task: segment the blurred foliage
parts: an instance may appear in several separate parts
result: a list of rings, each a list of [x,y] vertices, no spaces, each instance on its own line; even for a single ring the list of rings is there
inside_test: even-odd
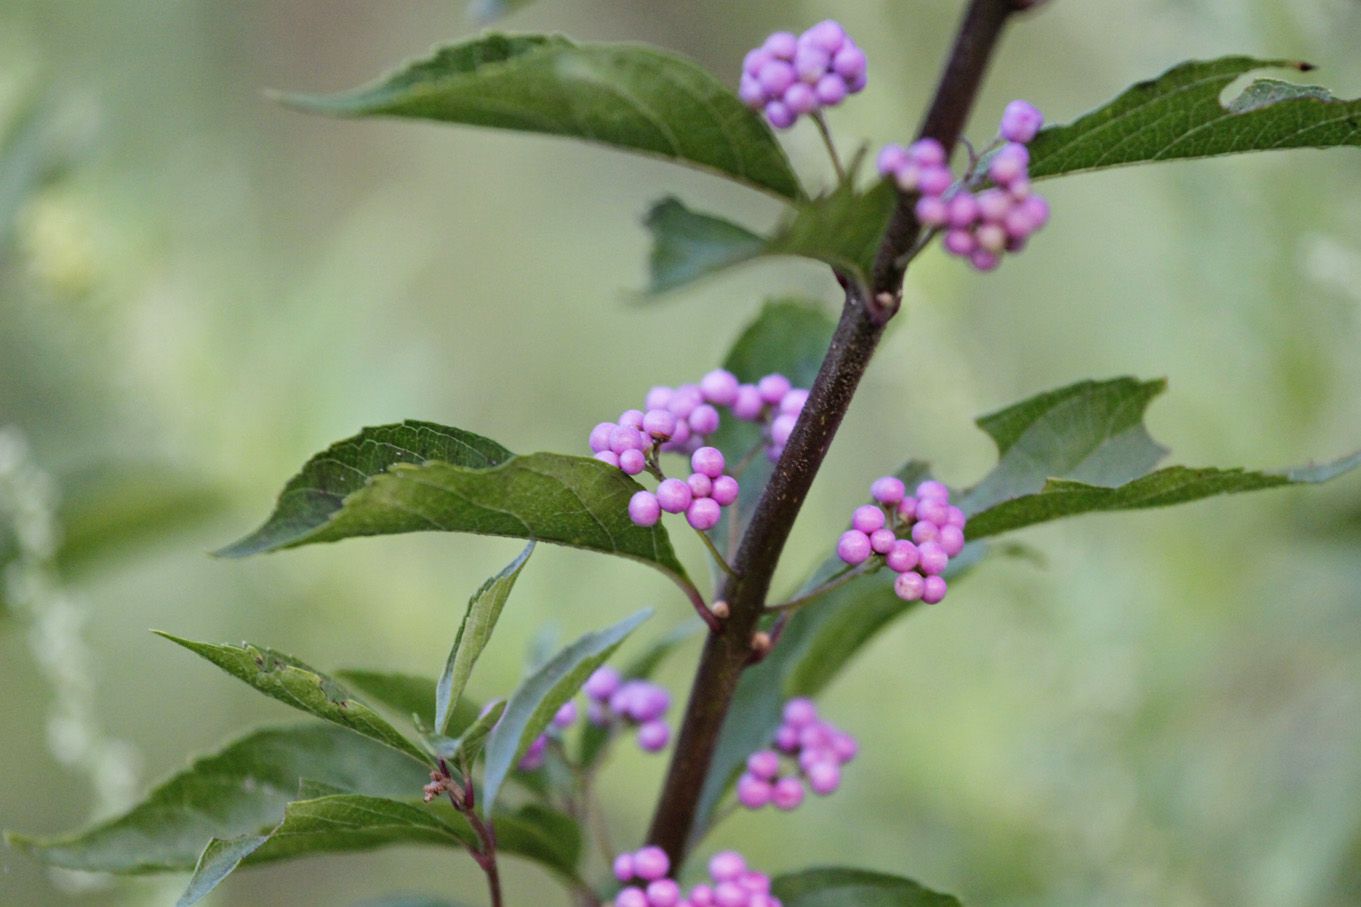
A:
[[[204,557],[269,507],[281,479],[314,451],[362,426],[418,417],[467,427],[519,450],[582,451],[589,426],[631,404],[652,384],[689,380],[709,367],[770,295],[837,296],[825,268],[781,261],[750,265],[647,307],[626,305],[625,291],[645,284],[648,243],[638,219],[663,194],[756,228],[772,225],[775,203],[699,174],[547,139],[397,122],[331,122],[278,109],[262,90],[335,91],[470,31],[461,2],[385,6],[356,0],[71,4],[13,0],[0,7],[0,234],[0,422],[21,428],[72,506],[77,475],[105,464],[157,464],[148,475],[220,493],[234,516],[188,521],[139,549],[114,549],[70,576],[88,603],[105,721],[138,746],[148,777],[161,777],[277,711],[209,671],[188,671],[146,628],[209,639],[260,638],[323,663],[437,674],[469,596],[520,544],[452,536],[353,541],[238,563]],[[936,607],[896,623],[823,696],[823,708],[865,744],[840,793],[784,823],[763,814],[731,818],[708,846],[747,841],[748,857],[775,872],[842,861],[910,875],[968,905],[1354,905],[1361,824],[1361,485],[1353,475],[1322,489],[1289,489],[1155,513],[1091,517],[1025,533],[1045,564],[995,558]],[[1024,256],[984,278],[928,253],[909,276],[906,316],[886,340],[791,541],[786,589],[820,559],[866,480],[916,456],[955,483],[983,473],[995,455],[971,419],[1036,392],[1094,375],[1168,376],[1171,385],[1149,422],[1184,462],[1267,466],[1353,450],[1361,430],[1361,187],[1354,154],[1301,151],[1109,172],[1049,182],[1055,220]],[[1310,60],[1338,97],[1361,96],[1361,5],[1341,0],[1228,4],[1191,0],[1103,7],[1057,0],[1011,31],[977,110],[982,129],[1021,94],[1061,122],[1182,60],[1242,52]],[[662,5],[605,0],[528,4],[497,27],[562,32],[584,40],[647,40],[693,57],[732,83],[743,52],[772,29],[838,15],[871,55],[871,87],[831,118],[844,147],[905,139],[935,78],[957,5],[826,2]],[[669,582],[634,564],[544,549],[519,584],[468,692],[479,701],[507,694],[522,676],[525,644],[550,622],[568,639],[653,603],[660,613],[623,659],[690,615]],[[47,753],[43,727],[47,696],[22,632],[0,632],[6,824],[42,832],[78,826],[89,797]],[[475,900],[480,882],[468,860],[430,870],[427,853],[406,848],[362,860],[245,871],[205,904],[349,903],[403,889]],[[0,903],[167,904],[185,879],[140,880],[84,894],[16,852],[1,851]],[[626,750],[612,757],[607,807],[619,842],[641,836],[663,763]],[[815,132],[797,128],[785,145],[809,187],[830,184]],[[516,871],[508,897],[551,905],[546,876]],[[63,511],[68,539],[136,518]],[[662,665],[656,679],[681,693],[694,641]],[[54,124],[27,163],[16,152],[34,115]]]

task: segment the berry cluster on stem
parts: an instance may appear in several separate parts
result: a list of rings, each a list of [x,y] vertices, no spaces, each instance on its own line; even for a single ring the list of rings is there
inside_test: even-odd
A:
[[[833,793],[841,783],[841,767],[855,757],[859,746],[853,737],[819,718],[814,704],[807,698],[795,698],[785,704],[782,721],[773,738],[774,748],[758,750],[751,755],[737,785],[737,798],[742,806],[754,811],[770,804],[783,812],[798,808],[804,799],[805,785],[821,797]],[[793,763],[793,769],[784,774],[786,761]]]
[[[664,719],[671,703],[670,694],[665,688],[647,681],[635,679],[625,681],[613,667],[603,666],[595,671],[588,679],[583,688],[589,700],[587,715],[589,722],[599,727],[606,727],[618,722],[636,729],[636,739],[640,748],[647,752],[654,753],[663,750],[670,741],[670,730]]]
[[[849,95],[859,93],[867,85],[867,57],[838,22],[824,19],[798,36],[790,32],[776,32],[745,56],[738,97],[751,109],[761,111],[773,127],[784,129],[792,127],[801,115],[819,115],[822,109],[837,106]]]
[[[648,845],[636,851],[619,854],[612,865],[615,877],[627,886],[619,890],[612,903],[614,907],[781,907],[781,901],[770,893],[771,882],[768,875],[749,868],[744,858],[738,852],[726,851],[714,855],[707,864],[710,882],[697,884],[684,894],[678,883],[669,876],[670,862],[663,849]]]
[[[898,575],[894,583],[894,592],[904,600],[936,604],[946,596],[947,585],[943,575],[950,560],[964,548],[966,519],[962,510],[950,504],[949,489],[940,482],[929,480],[917,485],[915,496],[908,496],[903,482],[895,477],[885,475],[871,484],[871,495],[876,503],[859,506],[853,513],[850,529],[842,534],[836,548],[838,557],[849,566],[856,567],[878,558]]]
[[[972,159],[968,170],[958,182],[949,167],[945,148],[936,140],[925,137],[906,148],[892,143],[882,148],[878,158],[878,170],[884,176],[893,179],[902,191],[919,193],[914,212],[919,223],[932,231],[944,232],[943,245],[949,254],[966,258],[979,271],[995,270],[1004,254],[1022,251],[1030,236],[1045,226],[1050,214],[1048,203],[1033,192],[1028,173],[1030,157],[1027,147],[1043,123],[1043,115],[1025,100],[1011,101],[1003,113],[997,142],[981,155]]]

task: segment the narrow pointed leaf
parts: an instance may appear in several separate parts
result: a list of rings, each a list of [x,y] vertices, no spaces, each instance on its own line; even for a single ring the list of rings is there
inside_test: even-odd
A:
[[[583,849],[581,830],[577,823],[565,814],[536,803],[528,803],[513,811],[497,812],[495,823],[498,849],[532,860],[569,880],[578,879],[578,869]]]
[[[268,835],[244,835],[224,840],[215,838],[205,846],[186,889],[176,903],[176,907],[190,907],[209,893],[246,858],[268,840]]]
[[[313,724],[307,726],[261,730],[245,736],[211,756],[202,757],[152,791],[142,802],[123,815],[74,834],[46,837],[7,834],[8,841],[48,864],[82,871],[124,873],[194,870],[208,840],[265,835],[282,820],[286,804],[295,798],[303,778],[329,787],[372,796],[399,798],[418,796],[429,775],[426,770],[385,746],[331,725]]]
[[[281,100],[300,109],[337,116],[396,116],[572,137],[693,165],[786,198],[799,198],[800,188],[788,160],[771,131],[758,114],[746,108],[730,89],[692,61],[642,44],[576,44],[560,36],[490,35],[439,50],[433,57],[410,65],[373,85],[333,96],[286,94]]]
[[[418,745],[411,741],[362,701],[355,698],[343,685],[290,656],[266,648],[245,644],[239,646],[201,643],[157,631],[159,635],[197,654],[268,696],[391,747],[424,765],[430,764],[429,758]]]
[[[458,848],[473,840],[473,834],[461,817],[449,809],[450,820],[446,821],[431,810],[411,802],[354,794],[342,794],[292,802],[286,807],[283,821],[267,837],[267,841],[252,854],[247,863],[262,863],[315,854],[366,850],[398,843],[432,844]]]
[[[477,660],[490,638],[497,621],[518,577],[534,548],[534,543],[530,542],[516,558],[499,573],[487,581],[470,600],[458,630],[443,673],[437,685],[435,731],[440,734],[446,733],[453,707],[457,705]]]
[[[1063,479],[1049,480],[1040,492],[1001,502],[971,518],[966,531],[971,539],[978,539],[1041,522],[1092,512],[1128,510],[1168,506],[1220,495],[1252,491],[1298,484],[1313,484],[1328,481],[1361,465],[1361,451],[1328,463],[1261,472],[1239,469],[1168,467],[1116,487],[1104,487]]]
[[[1104,381],[1086,381],[1041,394],[976,420],[978,425],[992,437],[998,448],[999,462],[983,481],[960,497],[960,506],[971,515],[1006,499],[1039,491],[1050,477],[1062,477],[1100,485],[1119,484],[1146,474],[1168,452],[1151,438],[1142,421],[1150,401],[1167,388],[1164,380],[1142,381],[1127,377]]]
[[[372,702],[407,720],[418,718],[415,724],[418,729],[430,730],[433,726],[435,710],[435,695],[436,681],[430,678],[395,672],[381,672],[366,670],[348,669],[335,672],[336,678],[358,690]],[[447,730],[448,734],[459,734],[476,720],[481,710],[476,704],[463,700],[454,707]]]
[[[437,735],[431,738],[435,750],[441,758],[464,761],[470,766],[481,752],[489,735],[504,712],[506,704],[505,700],[494,700],[456,739]]]
[[[618,555],[647,563],[681,583],[688,581],[662,526],[636,527],[627,515],[628,500],[641,486],[620,471],[591,458],[545,453],[515,456],[493,441],[466,432],[425,423],[405,423],[368,429],[314,457],[286,487],[272,515],[259,530],[217,553],[234,557],[359,536],[426,531],[449,531],[537,540]]]
[[[564,649],[525,679],[509,699],[504,715],[489,737],[487,746],[480,806],[484,813],[491,811],[502,785],[536,737],[545,730],[558,709],[577,692],[588,676],[610,656],[635,628],[650,616],[650,610],[643,610],[604,630],[588,633]]]
[[[1213,60],[1182,63],[1150,81],[1136,84],[1109,103],[1066,125],[1043,130],[1032,143],[1030,174],[1034,179],[1145,162],[1204,157],[1244,152],[1307,147],[1361,146],[1361,100],[1339,100],[1322,88],[1264,79],[1253,82],[1231,100],[1223,103],[1220,97],[1233,80],[1261,68],[1279,68],[1306,71],[1313,67],[1294,61],[1232,56]]]
[[[772,883],[772,892],[787,907],[900,907],[961,907],[960,901],[954,897],[932,891],[911,880],[879,872],[846,868],[816,868],[777,877]]]
[[[768,238],[713,215],[693,211],[671,196],[654,205],[644,221],[653,237],[648,293],[664,293],[733,266],[768,256],[796,256],[822,261],[866,286],[880,239],[894,204],[894,191],[887,183],[879,182],[862,192],[844,185],[823,198],[800,202]]]

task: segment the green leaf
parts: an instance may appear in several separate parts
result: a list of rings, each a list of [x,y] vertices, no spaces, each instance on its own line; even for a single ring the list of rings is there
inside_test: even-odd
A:
[[[1203,157],[1243,152],[1305,147],[1321,148],[1361,144],[1361,100],[1338,101],[1324,89],[1266,79],[1253,82],[1227,105],[1219,99],[1230,83],[1248,73],[1263,68],[1283,68],[1306,72],[1313,67],[1294,61],[1232,56],[1210,61],[1181,63],[1153,80],[1134,85],[1111,102],[1067,125],[1042,130],[1031,145],[1030,176],[1035,179],[1144,162]]]
[[[516,558],[499,573],[486,581],[469,602],[452,647],[443,673],[437,685],[435,731],[445,735],[453,708],[459,701],[475,663],[489,640],[496,623],[518,577],[534,548],[534,543],[530,542]]]
[[[445,821],[432,810],[414,803],[355,794],[341,794],[291,802],[286,808],[283,821],[267,836],[267,840],[246,862],[251,863],[267,862],[314,854],[366,850],[395,843],[417,843],[459,847],[474,840],[473,834],[461,817],[450,809],[441,810],[455,819],[457,824]]]
[[[634,44],[576,44],[560,36],[489,35],[439,51],[370,86],[337,95],[282,95],[283,101],[301,109],[336,116],[400,116],[572,137],[694,165],[791,200],[802,194],[788,159],[762,118],[744,106],[732,91],[695,63],[652,47]]]
[[[565,814],[536,803],[528,803],[513,812],[501,812],[496,815],[495,828],[498,849],[535,861],[568,880],[576,880],[583,847],[581,831],[577,823]]]
[[[1150,472],[1167,451],[1148,435],[1142,419],[1150,401],[1165,389],[1165,382],[1120,378],[1099,382],[1086,381],[1039,395],[977,420],[998,445],[999,463],[978,485],[961,495],[959,504],[970,516],[966,531],[972,541],[1032,524],[1087,512],[1137,509],[1170,505],[1212,496],[1295,484],[1324,482],[1361,464],[1361,452],[1324,465],[1262,472],[1233,469],[1170,467]]]
[[[413,722],[418,729],[428,730],[432,727],[435,710],[435,694],[436,680],[403,673],[348,669],[335,672],[337,678],[362,692],[371,701],[408,720],[417,719]],[[447,730],[448,734],[459,734],[476,720],[481,710],[476,704],[461,700],[455,707]]]
[[[780,876],[772,881],[772,892],[787,907],[924,907],[962,907],[955,897],[934,892],[908,879],[873,871],[845,868],[817,868]]]
[[[1150,437],[1142,421],[1150,401],[1165,390],[1165,380],[1143,382],[1127,377],[1100,382],[1084,381],[1031,398],[977,420],[977,424],[992,437],[999,450],[999,462],[983,481],[960,497],[959,504],[970,516],[1008,498],[1039,491],[1048,478],[1059,476],[1094,484],[1115,485],[1145,474],[1168,452]]]
[[[648,563],[682,584],[688,582],[662,525],[646,528],[635,526],[627,515],[627,501],[641,486],[619,471],[591,458],[544,453],[515,456],[493,441],[459,430],[414,421],[369,429],[312,458],[286,486],[272,515],[260,529],[218,553],[233,557],[352,537],[422,531],[456,531],[543,541],[623,556]]]
[[[664,293],[727,268],[767,256],[793,255],[824,262],[866,286],[883,230],[894,206],[895,195],[891,185],[880,181],[862,193],[845,184],[824,197],[798,203],[770,237],[762,237],[722,218],[694,211],[672,196],[655,204],[644,221],[653,236],[648,293]]]
[[[485,814],[491,810],[502,785],[536,737],[543,732],[560,707],[577,692],[588,676],[608,658],[632,631],[651,615],[650,610],[643,610],[604,630],[588,633],[564,649],[525,679],[510,698],[501,721],[491,733],[487,746],[480,806]]]
[[[1037,523],[1090,512],[1140,509],[1167,506],[1219,495],[1251,491],[1297,484],[1313,484],[1327,481],[1361,465],[1361,451],[1328,463],[1261,472],[1238,469],[1168,467],[1114,488],[1061,479],[1050,479],[1040,492],[1001,502],[970,519],[967,530],[970,539],[982,538]]]
[[[138,873],[158,871],[188,871],[195,868],[206,841],[266,833],[281,821],[286,803],[294,799],[303,779],[365,795],[397,798],[417,796],[428,779],[427,771],[385,746],[330,725],[309,725],[300,727],[266,729],[249,734],[215,754],[197,759],[186,769],[155,788],[140,804],[121,816],[74,834],[43,838],[7,833],[7,840],[46,863],[65,868],[93,872]]]
[[[202,657],[268,696],[391,747],[428,767],[430,759],[422,750],[363,702],[355,698],[343,685],[290,656],[246,643],[239,646],[202,643],[181,638],[159,631],[153,632]]]
[[[176,907],[190,907],[209,893],[247,857],[253,853],[268,840],[268,836],[256,835],[243,835],[228,839],[212,839],[203,850],[186,889],[176,903]]]

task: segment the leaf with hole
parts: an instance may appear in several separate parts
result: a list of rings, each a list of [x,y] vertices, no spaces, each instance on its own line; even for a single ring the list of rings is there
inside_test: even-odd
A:
[[[577,44],[560,36],[490,34],[465,43],[448,47],[367,87],[335,95],[283,94],[280,100],[299,109],[341,117],[398,116],[570,137],[655,156],[704,169],[787,199],[800,198],[800,185],[782,149],[762,117],[745,107],[733,92],[694,62],[650,46],[635,44]]]

